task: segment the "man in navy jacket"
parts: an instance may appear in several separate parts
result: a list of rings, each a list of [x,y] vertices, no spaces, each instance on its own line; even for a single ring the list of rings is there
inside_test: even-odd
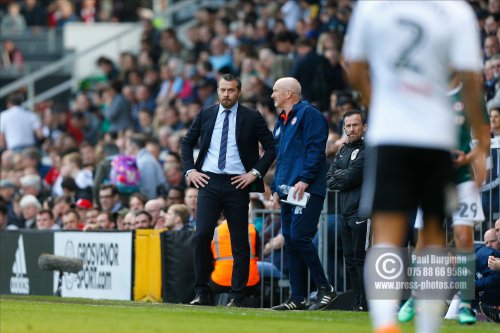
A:
[[[274,208],[280,208],[280,199],[285,198],[285,194],[280,189],[281,185],[291,186],[295,196],[300,200],[306,191],[312,194],[305,208],[285,203],[281,205],[282,232],[285,239],[285,250],[288,255],[289,272],[291,288],[291,297],[282,304],[272,308],[275,310],[306,310],[305,300],[307,287],[307,268],[311,272],[311,276],[318,288],[317,302],[311,306],[309,310],[318,310],[326,308],[337,296],[325,275],[316,250],[312,243],[312,239],[317,231],[317,224],[322,209],[326,191],[326,182],[327,164],[325,152],[328,133],[328,126],[326,120],[317,108],[300,99],[301,93],[301,86],[296,79],[288,77],[277,80],[274,86],[272,95],[276,108],[282,110],[274,129],[274,136],[276,144],[277,154],[276,170],[271,188],[273,195]]]
[[[484,237],[485,245],[476,250],[476,273],[477,277],[476,282],[476,292],[478,292],[480,301],[490,305],[500,305],[500,271],[495,271],[488,267],[488,258],[492,256],[500,259],[500,243],[494,228],[485,231]]]

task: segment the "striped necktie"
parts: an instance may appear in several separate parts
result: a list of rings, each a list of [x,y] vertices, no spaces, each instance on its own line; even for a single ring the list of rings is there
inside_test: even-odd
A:
[[[227,145],[228,137],[229,124],[229,120],[228,118],[231,111],[232,110],[224,110],[225,116],[223,124],[219,154],[218,163],[218,167],[221,171],[225,168],[226,160]]]

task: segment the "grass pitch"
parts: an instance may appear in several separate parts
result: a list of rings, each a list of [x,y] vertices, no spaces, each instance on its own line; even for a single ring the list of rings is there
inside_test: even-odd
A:
[[[277,312],[260,309],[230,309],[223,307],[193,307],[182,305],[142,303],[119,301],[105,301],[82,299],[72,299],[52,297],[12,296],[0,296],[0,333],[22,333],[26,332],[45,333],[98,333],[102,332],[137,333],[141,332],[152,333],[160,332],[199,333],[210,333],[281,332],[285,333],[324,332],[371,332],[368,314],[337,311],[311,312],[304,311],[294,312]],[[479,323],[474,326],[463,327],[452,321],[445,321],[440,332],[466,332],[471,333],[500,332],[500,326],[492,323]],[[412,323],[401,326],[404,332],[413,332],[414,328]]]

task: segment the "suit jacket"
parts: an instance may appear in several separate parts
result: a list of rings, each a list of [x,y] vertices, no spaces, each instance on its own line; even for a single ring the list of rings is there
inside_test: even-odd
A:
[[[276,153],[273,135],[269,130],[265,121],[259,112],[239,104],[237,109],[236,126],[236,141],[240,157],[244,167],[247,172],[253,168],[259,171],[262,177],[265,175],[275,158]],[[182,158],[185,171],[193,169],[200,171],[209,147],[220,104],[216,104],[201,109],[191,126],[186,136],[182,139],[181,144]],[[263,178],[259,178],[249,186],[249,191],[264,192]],[[193,149],[199,141],[200,139],[200,150],[196,162],[194,162],[193,153]],[[266,153],[259,159],[259,141]]]

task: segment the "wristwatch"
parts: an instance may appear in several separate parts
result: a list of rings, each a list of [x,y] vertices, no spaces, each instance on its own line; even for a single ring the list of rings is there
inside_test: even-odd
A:
[[[251,172],[255,177],[260,178],[261,178],[261,175],[259,171],[255,169],[252,169]]]

